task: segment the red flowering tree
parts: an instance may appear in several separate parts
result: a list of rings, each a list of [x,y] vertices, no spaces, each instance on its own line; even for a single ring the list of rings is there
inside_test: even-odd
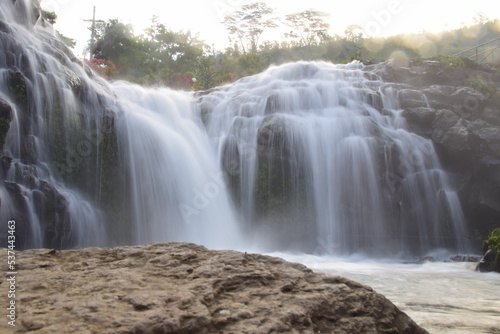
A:
[[[105,78],[107,79],[111,79],[116,77],[119,73],[114,63],[108,60],[94,58],[89,60],[85,60],[85,63]]]
[[[192,87],[194,82],[192,77],[190,75],[186,74],[181,74],[176,77],[172,86],[174,89],[187,90],[191,90],[191,86]]]

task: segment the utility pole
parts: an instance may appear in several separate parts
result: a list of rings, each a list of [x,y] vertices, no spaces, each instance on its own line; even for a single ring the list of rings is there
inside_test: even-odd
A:
[[[102,20],[96,20],[96,6],[93,6],[93,16],[91,20],[89,19],[84,19],[83,21],[87,22],[91,22],[91,28],[88,29],[91,30],[91,33],[90,48],[89,53],[89,60],[93,58],[94,58],[95,43],[96,35],[96,22],[99,23],[104,23],[104,21]]]
[[[93,53],[95,49],[94,44],[95,46],[95,20],[96,6],[94,6],[93,9],[93,14],[91,32],[91,38],[90,49],[89,58],[92,59],[93,57]]]

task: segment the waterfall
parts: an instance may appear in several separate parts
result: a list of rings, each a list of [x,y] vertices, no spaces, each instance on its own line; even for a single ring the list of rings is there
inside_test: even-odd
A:
[[[123,114],[117,121],[117,128],[129,173],[131,203],[134,229],[133,242],[139,244],[155,241],[187,241],[200,243],[213,248],[236,248],[239,244],[238,229],[229,198],[223,174],[205,133],[195,117],[190,96],[165,89],[146,89],[123,82],[118,82],[113,85],[113,90],[117,96]]]
[[[62,248],[135,244],[160,241],[191,241],[215,248],[256,247],[267,250],[297,250],[316,253],[386,255],[422,254],[437,248],[466,252],[468,245],[462,241],[467,227],[459,199],[439,161],[431,141],[408,131],[399,103],[398,87],[384,82],[361,63],[337,65],[321,62],[302,62],[272,67],[262,73],[210,91],[197,93],[176,92],[165,88],[144,88],[124,82],[106,83],[73,56],[25,0],[17,0],[0,6],[0,117],[9,124],[2,150],[0,192],[0,221],[16,220],[21,248],[46,247]]]
[[[340,65],[301,62],[270,68],[264,73],[244,79],[199,98],[198,113],[206,124],[207,130],[221,162],[235,185],[233,195],[245,220],[244,224],[260,245],[273,250],[287,248],[339,254],[358,252],[367,254],[408,253],[420,253],[441,247],[464,251],[466,246],[461,241],[465,233],[465,220],[458,204],[456,192],[451,189],[446,174],[442,169],[431,141],[409,132],[400,113],[396,90],[390,84],[386,84],[359,63]]]
[[[93,132],[99,132],[101,125],[99,114],[102,109],[102,100],[109,97],[96,93],[103,90],[104,83],[99,80],[91,80],[80,63],[55,36],[51,27],[45,25],[30,1],[3,1],[0,8],[0,100],[2,107],[2,126],[8,124],[2,155],[0,191],[0,221],[16,220],[16,247],[21,248],[42,247],[61,248],[106,245],[107,239],[102,212],[93,204],[94,189],[78,190],[77,183],[96,183],[89,178],[98,174],[100,159],[91,159],[90,155],[97,156],[96,147],[90,147],[91,142],[85,138]],[[6,224],[2,222],[0,233],[5,236]],[[81,179],[71,178],[78,173]],[[89,158],[88,164],[83,163],[84,158]]]

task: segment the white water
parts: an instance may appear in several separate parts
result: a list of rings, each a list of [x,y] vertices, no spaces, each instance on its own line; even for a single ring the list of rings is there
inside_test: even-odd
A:
[[[240,243],[238,229],[228,195],[224,178],[205,133],[194,116],[190,96],[165,89],[146,89],[123,82],[118,82],[113,85],[113,91],[117,96],[123,116],[118,119],[117,129],[123,143],[126,160],[129,166],[135,229],[133,242],[139,244],[155,241],[183,241],[199,243],[212,248],[236,248]]]
[[[273,253],[268,255],[281,257],[289,261],[301,263],[315,271],[342,276],[372,287],[376,292],[381,293],[408,315],[418,324],[433,334],[489,334],[500,333],[500,273],[480,273],[474,271],[476,263],[438,262],[419,264],[406,264],[390,262],[364,260],[359,258],[346,258],[306,255],[296,255],[280,253]]]
[[[441,168],[432,142],[407,131],[400,112],[396,89],[364,71],[363,64],[335,65],[324,63],[295,63],[270,68],[265,72],[239,81],[200,98],[198,111],[206,123],[208,133],[218,153],[218,158],[229,174],[238,176],[239,188],[235,194],[245,223],[261,247],[275,250],[292,247],[304,250],[335,254],[362,252],[372,255],[424,253],[435,248],[444,247],[463,252],[468,250],[464,218],[455,191],[450,188],[446,174]],[[293,214],[283,218],[270,217],[268,213],[259,214],[259,207],[256,202],[263,190],[257,188],[266,174],[278,173],[283,185],[292,189],[291,195],[283,195],[288,205],[280,208],[283,213],[302,205],[304,208],[293,213],[311,212],[296,219]],[[270,184],[267,190],[277,196],[281,190],[274,190]]]
[[[82,140],[75,137],[75,129],[89,133],[91,129],[99,129],[99,117],[93,117],[100,112],[97,92],[104,89],[102,81],[89,79],[81,64],[53,47],[62,43],[54,36],[52,28],[43,24],[31,9],[30,1],[2,1],[0,8],[0,19],[3,23],[0,38],[0,98],[12,106],[12,120],[2,155],[12,161],[4,179],[0,183],[0,221],[15,220],[18,233],[17,247],[26,248],[53,247],[58,248],[106,245],[107,239],[101,212],[96,208],[95,203],[76,188],[62,182],[53,164],[56,150],[53,139],[57,136],[57,143],[68,162],[63,169],[70,168],[70,154]],[[47,207],[40,207],[40,203],[52,202],[54,197],[58,198],[52,209],[59,207],[59,211],[53,217],[55,221],[43,221],[42,216],[47,214]],[[69,71],[82,80],[80,97],[71,89]],[[20,84],[14,87],[17,91],[12,92],[7,88],[15,86],[8,82],[17,71],[18,78],[24,78],[26,91],[19,90]],[[18,210],[14,209],[14,203],[8,194],[8,187],[16,189]],[[0,235],[6,233],[6,224],[1,224]],[[77,158],[82,159],[85,154],[78,154]]]
[[[199,96],[179,93],[166,89],[147,89],[121,82],[110,85],[95,77],[91,79],[81,65],[67,53],[53,34],[27,7],[28,0],[1,3],[0,18],[10,24],[2,34],[0,56],[0,97],[13,106],[14,114],[3,155],[12,158],[5,182],[0,183],[0,195],[6,197],[8,186],[19,184],[20,199],[25,205],[17,214],[28,211],[20,223],[31,234],[25,247],[65,247],[132,243],[141,244],[153,241],[192,241],[214,248],[242,246],[241,233],[246,244],[272,250],[294,249],[315,253],[340,254],[363,253],[375,256],[423,254],[439,247],[462,252],[468,251],[465,223],[456,192],[451,187],[435,153],[432,142],[407,131],[400,113],[397,89],[366,70],[362,64],[335,65],[323,62],[286,64]],[[48,183],[67,203],[64,213],[57,212],[58,225],[48,226],[45,209],[36,207],[37,199],[52,193]],[[9,78],[18,70],[26,82],[28,106],[23,106],[8,89]],[[119,153],[104,147],[106,132],[102,123],[108,111],[113,115]],[[110,184],[109,163],[121,174],[122,193],[117,193],[120,185]],[[1,208],[1,220],[9,219],[9,210]],[[80,85],[70,85],[75,77],[80,80]],[[117,199],[113,202],[102,193]]]

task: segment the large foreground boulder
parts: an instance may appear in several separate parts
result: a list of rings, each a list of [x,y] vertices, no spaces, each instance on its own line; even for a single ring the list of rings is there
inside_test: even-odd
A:
[[[341,277],[315,273],[302,265],[267,256],[229,251],[212,251],[198,245],[182,243],[170,243],[108,249],[93,248],[69,251],[29,250],[18,253],[17,298],[17,315],[15,333],[268,333],[427,333],[388,300],[368,287]],[[4,320],[0,326],[8,326]]]

